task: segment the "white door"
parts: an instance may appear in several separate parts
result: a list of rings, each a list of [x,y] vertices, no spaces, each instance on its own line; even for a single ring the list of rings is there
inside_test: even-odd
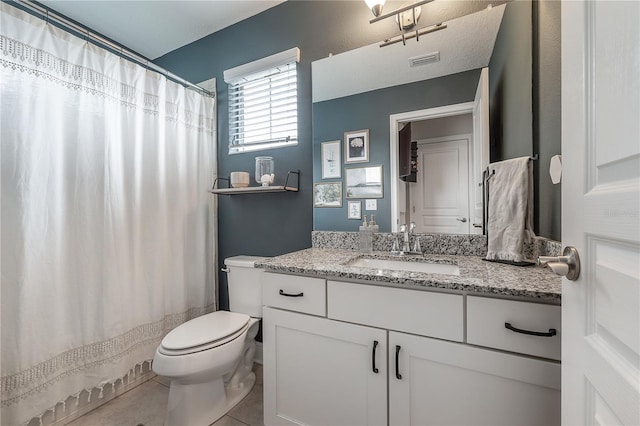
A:
[[[416,223],[416,232],[425,233],[469,234],[469,228],[469,154],[470,136],[460,137],[442,138],[443,142],[418,141],[418,164],[417,183],[411,186],[411,220]]]
[[[389,331],[389,425],[543,425],[547,426],[560,423],[560,367],[558,363],[450,342]]]
[[[617,424],[640,425],[640,225],[640,3],[636,1],[573,1],[562,3],[562,146],[563,160],[562,205],[562,240],[564,245],[577,247],[581,262],[581,276],[575,281],[563,280],[562,311],[562,421],[568,425]]]
[[[382,425],[387,423],[387,408],[386,331],[374,328],[339,322],[317,317],[269,308],[263,308],[264,345],[264,425],[300,424],[309,425]]]
[[[473,158],[471,170],[473,169],[470,190],[473,196],[473,204],[471,208],[472,217],[471,222],[471,233],[480,234],[483,232],[483,207],[484,209],[482,183],[483,171],[488,167],[490,159],[489,140],[489,83],[488,68],[483,68],[481,74],[478,84],[475,97],[472,116],[473,120]]]

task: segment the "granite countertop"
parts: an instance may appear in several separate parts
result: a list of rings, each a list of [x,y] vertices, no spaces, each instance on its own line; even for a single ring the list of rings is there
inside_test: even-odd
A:
[[[554,304],[560,304],[562,279],[547,268],[535,266],[522,267],[484,261],[477,256],[441,255],[408,255],[401,258],[391,255],[387,252],[374,252],[370,254],[364,254],[354,250],[326,248],[310,248],[257,262],[255,266],[269,271],[344,280],[365,280],[397,287],[435,289],[491,295],[495,295]],[[365,268],[348,266],[349,263],[363,256],[371,258],[455,264],[459,266],[460,276],[450,275]]]

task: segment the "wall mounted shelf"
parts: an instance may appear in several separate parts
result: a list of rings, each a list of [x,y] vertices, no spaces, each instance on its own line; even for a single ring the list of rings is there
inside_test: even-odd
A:
[[[216,188],[218,181],[225,180],[229,185],[230,179],[228,178],[216,178],[213,187],[208,192],[215,194],[224,195],[251,194],[264,193],[289,192],[299,192],[299,180],[300,170],[295,171],[288,171],[284,186],[261,186],[237,188]],[[295,174],[299,177],[295,186],[289,185],[289,179],[291,174]]]

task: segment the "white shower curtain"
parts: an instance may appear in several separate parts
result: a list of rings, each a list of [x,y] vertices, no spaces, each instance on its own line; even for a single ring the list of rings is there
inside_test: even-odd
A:
[[[3,2],[0,6],[1,268],[1,425],[22,424],[89,388],[103,387],[126,375],[136,364],[151,359],[160,340],[170,329],[190,318],[215,309],[216,291],[214,228],[216,219],[214,197],[207,193],[215,174],[215,101],[54,27]]]

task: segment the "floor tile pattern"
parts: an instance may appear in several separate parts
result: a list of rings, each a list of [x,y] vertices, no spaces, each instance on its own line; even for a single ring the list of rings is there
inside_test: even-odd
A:
[[[69,426],[162,426],[169,393],[169,382],[165,379],[156,375],[155,378],[144,383],[118,397],[106,404],[69,423]],[[257,377],[256,384],[248,396],[222,418],[212,425],[218,426],[263,426],[263,393],[262,366],[255,363],[254,370]]]

